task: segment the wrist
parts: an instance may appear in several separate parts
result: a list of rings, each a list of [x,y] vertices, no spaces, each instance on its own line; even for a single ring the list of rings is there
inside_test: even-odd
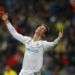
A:
[[[9,23],[9,20],[5,20],[4,23],[7,24]]]

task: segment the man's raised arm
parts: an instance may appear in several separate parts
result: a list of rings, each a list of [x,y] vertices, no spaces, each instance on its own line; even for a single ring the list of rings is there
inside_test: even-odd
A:
[[[58,36],[54,41],[50,42],[44,41],[43,43],[44,51],[49,50],[50,49],[51,51],[53,47],[54,48],[57,44],[58,46],[58,44],[63,36],[63,33],[61,32],[60,31]]]
[[[51,41],[51,46],[56,46],[60,41],[63,36],[63,33],[61,32],[59,32],[58,38],[56,38],[52,43]]]
[[[24,36],[18,33],[9,21],[8,19],[8,15],[6,14],[5,13],[2,17],[2,19],[6,25],[9,31],[13,37],[23,43],[24,41],[25,43],[25,39],[26,41],[28,37],[24,37]]]

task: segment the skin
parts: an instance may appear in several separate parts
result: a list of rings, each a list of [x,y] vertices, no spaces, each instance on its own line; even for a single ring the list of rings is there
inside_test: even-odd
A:
[[[45,33],[47,30],[45,26],[43,25],[42,25],[38,27],[35,32],[33,38],[35,40],[41,40],[45,37]]]
[[[45,36],[45,32],[47,31],[46,27],[43,25],[41,25],[38,27],[37,28],[35,31],[33,38],[34,41],[42,40]],[[2,17],[2,19],[6,25],[9,21],[8,18],[8,14],[4,14]],[[60,31],[58,36],[61,38],[63,37],[63,33],[61,32]]]

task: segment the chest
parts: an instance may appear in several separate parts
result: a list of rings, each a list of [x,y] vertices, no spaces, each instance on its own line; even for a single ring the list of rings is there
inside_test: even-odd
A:
[[[27,51],[29,51],[29,53],[33,53],[38,54],[43,52],[43,48],[41,43],[39,42],[30,42],[30,43],[26,45],[26,46]]]

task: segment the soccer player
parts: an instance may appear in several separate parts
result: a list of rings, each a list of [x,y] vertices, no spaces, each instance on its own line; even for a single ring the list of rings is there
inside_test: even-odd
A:
[[[34,73],[39,72],[42,67],[43,63],[43,55],[44,51],[51,50],[52,50],[52,48],[58,44],[63,35],[62,31],[61,33],[60,31],[59,34],[57,38],[52,42],[48,42],[48,41],[42,39],[45,37],[45,33],[47,32],[47,28],[43,25],[41,25],[38,27],[37,28],[35,31],[34,35],[32,36],[34,37],[24,36],[22,35],[17,32],[8,19],[8,15],[6,14],[5,13],[2,17],[2,19],[6,25],[9,31],[14,38],[18,40],[25,45],[25,52],[23,60],[22,68],[19,75],[34,75]]]

